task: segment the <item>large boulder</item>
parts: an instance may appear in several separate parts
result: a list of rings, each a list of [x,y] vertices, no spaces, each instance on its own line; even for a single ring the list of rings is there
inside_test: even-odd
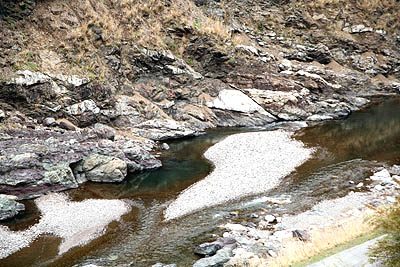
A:
[[[119,182],[123,180],[126,176],[128,167],[126,162],[118,158],[114,157],[97,154],[93,154],[83,160],[75,169],[76,174],[80,181],[86,180],[96,182]]]
[[[0,221],[8,219],[13,217],[17,215],[19,212],[24,210],[25,208],[24,204],[19,203],[16,201],[16,197],[8,195],[0,195]]]

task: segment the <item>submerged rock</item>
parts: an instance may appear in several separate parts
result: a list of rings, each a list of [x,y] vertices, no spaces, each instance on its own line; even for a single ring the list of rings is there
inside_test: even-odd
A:
[[[24,210],[25,210],[25,206],[23,204],[19,203],[16,201],[16,197],[8,195],[0,195],[0,221],[5,220],[11,218],[15,216],[20,212]]]

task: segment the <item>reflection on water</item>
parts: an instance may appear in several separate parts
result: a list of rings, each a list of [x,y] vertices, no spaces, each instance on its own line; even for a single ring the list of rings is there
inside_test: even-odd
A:
[[[307,144],[312,145],[321,145],[333,154],[336,162],[362,157],[363,159],[378,160],[393,162],[399,162],[400,140],[400,99],[396,98],[377,105],[369,109],[355,113],[347,119],[342,121],[333,121],[324,123],[324,124],[302,130],[297,136],[301,140]]]
[[[296,137],[312,147],[318,147],[314,158],[301,166],[291,175],[285,178],[279,186],[261,196],[290,196],[292,203],[280,207],[263,203],[247,207],[242,205],[255,197],[250,197],[221,206],[198,212],[170,223],[163,223],[162,212],[171,200],[181,191],[208,174],[212,167],[202,156],[207,148],[228,135],[250,129],[223,129],[211,131],[206,135],[195,138],[171,142],[171,149],[161,155],[164,165],[162,169],[131,176],[121,184],[101,184],[89,183],[78,189],[71,191],[70,196],[77,200],[87,198],[110,198],[130,199],[135,209],[125,217],[122,223],[98,242],[94,242],[84,248],[76,249],[59,258],[52,254],[52,260],[45,263],[37,258],[34,263],[25,260],[26,266],[70,266],[74,264],[96,263],[102,266],[114,266],[131,263],[131,266],[149,266],[155,262],[176,263],[180,266],[189,266],[196,258],[192,252],[193,245],[199,242],[208,240],[217,231],[217,226],[225,221],[223,216],[233,209],[244,209],[247,213],[261,206],[270,212],[283,213],[295,213],[305,210],[321,200],[345,195],[351,190],[358,190],[355,185],[370,175],[372,167],[383,166],[381,162],[400,163],[400,99],[395,99],[375,106],[365,111],[355,113],[348,120],[328,122],[298,131]],[[7,262],[24,263],[22,259],[14,260],[11,256]],[[34,247],[40,247],[40,243],[36,243]],[[47,253],[39,250],[35,253]]]

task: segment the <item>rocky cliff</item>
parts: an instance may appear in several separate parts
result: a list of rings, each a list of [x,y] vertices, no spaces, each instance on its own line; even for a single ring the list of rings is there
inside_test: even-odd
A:
[[[50,190],[55,191],[76,187],[87,180],[102,182],[122,181],[127,173],[160,167],[161,163],[151,151],[161,149],[160,141],[199,134],[208,128],[224,126],[256,126],[278,121],[295,120],[316,121],[343,118],[368,103],[371,96],[399,93],[400,85],[400,2],[393,0],[377,1],[307,0],[200,0],[161,0],[85,1],[29,0],[12,1],[2,0],[0,7],[0,193],[15,195],[20,198],[31,198]]]

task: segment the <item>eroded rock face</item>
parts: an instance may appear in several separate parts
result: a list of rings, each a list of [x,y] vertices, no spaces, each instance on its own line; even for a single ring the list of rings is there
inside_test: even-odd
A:
[[[149,152],[154,144],[150,142],[144,143],[121,137],[114,141],[99,138],[97,132],[89,129],[84,131],[68,132],[45,129],[30,130],[26,129],[10,131],[9,135],[1,136],[0,149],[0,192],[15,195],[21,198],[30,198],[38,196],[48,191],[58,191],[76,187],[82,182],[89,180],[103,182],[122,181],[127,173],[147,169],[158,168],[162,163]],[[89,158],[84,169],[76,169],[80,162]],[[19,138],[10,138],[11,135]]]
[[[16,201],[16,197],[8,195],[1,195],[0,193],[0,221],[8,219],[13,217],[17,215],[17,214],[25,209],[25,207],[23,204],[19,203]]]

